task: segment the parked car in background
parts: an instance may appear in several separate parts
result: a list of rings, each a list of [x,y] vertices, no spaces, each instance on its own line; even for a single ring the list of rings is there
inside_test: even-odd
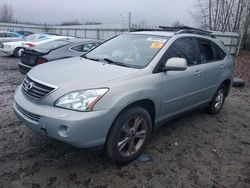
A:
[[[21,39],[25,36],[16,32],[2,31],[0,31],[0,44],[4,42],[12,41],[16,40]]]
[[[11,55],[12,55],[16,57],[20,57],[22,53],[22,51],[26,48],[34,47],[35,46],[48,42],[59,39],[63,38],[67,38],[67,36],[59,36],[51,35],[43,33],[39,33],[41,34],[33,34],[26,37],[21,40],[16,41],[12,42],[6,42],[1,44],[0,47],[0,52],[1,50],[4,54]]]
[[[47,38],[47,34],[39,33],[41,34],[33,34],[28,36],[12,42],[6,42],[1,44],[0,47],[0,51],[7,55],[12,55],[16,57],[19,57],[19,50],[23,48],[24,48],[23,45],[24,42],[30,42],[39,39],[45,39]]]
[[[106,149],[108,156],[115,161],[124,162],[131,161],[140,155],[148,142],[152,131],[176,116],[196,108],[205,107],[210,114],[218,114],[222,108],[225,100],[229,93],[233,81],[234,67],[234,59],[219,40],[212,37],[209,32],[191,29],[181,29],[172,31],[165,30],[132,32],[115,37],[92,50],[83,56],[60,60],[35,67],[27,74],[22,84],[17,89],[14,96],[14,110],[21,121],[29,127],[48,136],[82,148],[102,146]]]
[[[30,31],[15,31],[15,32],[20,34],[26,37],[27,36],[32,35],[34,33]]]
[[[73,57],[76,56],[80,56],[84,54],[102,43],[102,41],[93,39],[72,38],[68,38],[66,39],[62,39],[56,40],[39,45],[33,48],[28,48],[24,50],[20,59],[19,65],[19,69],[21,73],[25,74],[33,67],[37,65],[56,60],[60,59]]]

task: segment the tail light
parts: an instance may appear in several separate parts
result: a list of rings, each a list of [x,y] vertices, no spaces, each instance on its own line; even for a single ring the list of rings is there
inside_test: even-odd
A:
[[[36,61],[37,64],[42,64],[48,62],[48,60],[44,58],[38,57]]]
[[[30,47],[34,47],[36,45],[32,43],[26,43],[26,45],[28,45]]]

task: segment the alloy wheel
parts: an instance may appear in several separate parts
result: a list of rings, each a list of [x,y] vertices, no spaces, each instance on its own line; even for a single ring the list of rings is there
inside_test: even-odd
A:
[[[218,92],[218,94],[215,100],[216,102],[215,103],[215,107],[217,110],[221,108],[224,100],[224,93],[222,89],[221,88]]]
[[[147,128],[145,119],[141,117],[137,116],[128,120],[122,127],[119,134],[117,146],[118,146],[118,150],[121,155],[127,157],[129,157],[136,153],[143,145],[145,141],[147,133]]]

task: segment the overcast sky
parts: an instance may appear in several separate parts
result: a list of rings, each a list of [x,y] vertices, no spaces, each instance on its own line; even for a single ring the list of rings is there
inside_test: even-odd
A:
[[[4,1],[12,6],[14,10],[14,17],[19,21],[43,23],[53,24],[65,21],[77,20],[81,22],[94,21],[109,24],[118,23],[122,23],[122,16],[127,23],[128,11],[132,12],[132,23],[145,23],[151,25],[169,25],[178,20],[185,25],[194,25],[194,21],[190,15],[190,12],[195,0],[1,0],[1,5]]]

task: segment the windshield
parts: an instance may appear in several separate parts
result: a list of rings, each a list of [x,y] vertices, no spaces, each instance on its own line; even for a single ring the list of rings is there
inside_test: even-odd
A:
[[[147,66],[167,41],[169,37],[149,35],[135,34],[124,34],[126,35],[121,35],[114,38],[106,42],[85,55],[86,58],[97,60],[104,60],[110,63],[112,62],[122,64],[131,67],[143,68],[143,67]]]
[[[30,41],[35,39],[38,38],[38,34],[32,34],[30,35],[29,35],[26,37],[25,38],[26,41]]]

